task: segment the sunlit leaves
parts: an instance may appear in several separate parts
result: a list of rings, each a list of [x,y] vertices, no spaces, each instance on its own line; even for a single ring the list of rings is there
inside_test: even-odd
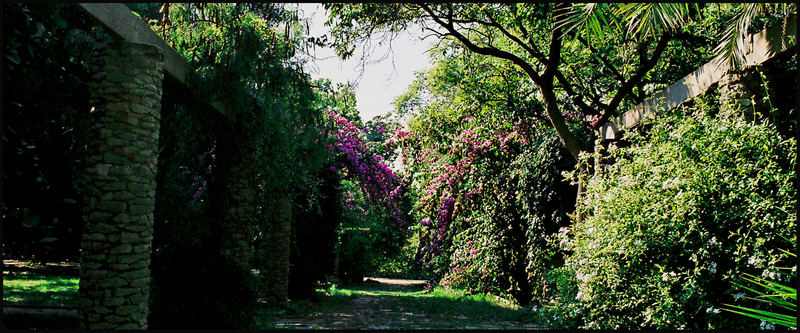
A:
[[[576,271],[587,328],[592,321],[600,328],[709,328],[736,327],[744,322],[719,314],[719,305],[730,300],[733,289],[729,279],[735,274],[747,272],[779,281],[785,278],[774,273],[788,256],[774,249],[787,246],[784,237],[793,238],[795,194],[794,183],[795,141],[782,139],[771,124],[679,114],[671,116],[651,129],[646,136],[630,133],[631,147],[610,150],[615,162],[600,175],[594,176],[587,184],[588,217],[573,227],[574,237],[564,237],[565,246],[573,252],[566,264]],[[623,316],[608,315],[612,310],[627,313]]]

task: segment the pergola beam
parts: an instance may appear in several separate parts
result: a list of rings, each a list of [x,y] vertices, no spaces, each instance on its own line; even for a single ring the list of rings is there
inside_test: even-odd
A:
[[[689,100],[702,94],[714,84],[722,79],[731,69],[727,61],[721,61],[719,56],[675,83],[653,95],[642,103],[624,113],[615,120],[611,120],[599,129],[599,137],[605,139],[614,139],[619,138],[622,130],[632,128],[640,124],[643,120],[653,118],[659,113],[672,109]],[[797,32],[796,15],[787,16],[783,24],[776,24],[750,36],[746,41],[746,50],[744,67],[759,65],[792,47],[796,45],[795,37]]]
[[[134,14],[128,7],[121,3],[78,3],[77,5],[116,37],[130,43],[147,44],[153,45],[162,50],[164,57],[164,68],[165,74],[175,79],[186,87],[190,76],[195,75],[188,62],[181,56],[150,28],[148,24]],[[213,108],[224,114],[224,108],[216,96],[212,96],[208,101]]]

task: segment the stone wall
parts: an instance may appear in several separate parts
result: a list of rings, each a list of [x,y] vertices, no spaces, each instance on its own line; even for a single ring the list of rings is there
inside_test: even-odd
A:
[[[107,47],[104,52],[101,69],[93,78],[92,87],[91,113],[94,121],[89,152],[86,188],[84,192],[84,226],[81,249],[79,316],[84,329],[147,329],[148,304],[150,293],[150,265],[157,156],[163,76],[163,56],[160,49],[150,45],[118,42]]]
[[[725,75],[720,81],[720,99],[721,111],[726,112],[731,112],[744,111],[752,114],[753,109],[759,112],[766,111],[763,104],[764,90],[759,72],[763,70],[763,66],[754,66],[745,70],[740,70],[732,71]]]

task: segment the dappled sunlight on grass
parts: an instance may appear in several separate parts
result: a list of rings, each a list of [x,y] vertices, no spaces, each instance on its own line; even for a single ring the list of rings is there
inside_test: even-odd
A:
[[[3,276],[3,300],[5,304],[22,305],[61,306],[73,306],[77,304],[79,277],[64,275],[43,275],[32,272],[20,271],[4,271]]]

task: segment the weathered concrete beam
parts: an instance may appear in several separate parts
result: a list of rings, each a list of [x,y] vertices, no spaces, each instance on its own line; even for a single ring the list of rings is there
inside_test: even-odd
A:
[[[659,113],[676,107],[684,102],[702,94],[715,83],[721,80],[729,71],[731,66],[726,62],[720,61],[720,57],[716,57],[695,71],[661,91],[654,94],[648,99],[600,128],[599,137],[607,139],[620,138],[622,129],[628,129],[636,126],[646,119],[653,118]],[[758,33],[750,35],[746,43],[746,50],[744,67],[748,67],[761,64],[796,44],[795,38],[790,38],[796,35],[796,15],[790,15],[786,20],[786,25],[778,24],[767,28]]]
[[[153,45],[161,49],[164,55],[164,72],[185,86],[190,76],[195,74],[187,61],[181,56],[150,28],[147,23],[137,16],[122,3],[78,3],[77,5],[106,28],[109,32],[127,42]],[[224,108],[213,95],[208,103],[218,111],[224,113]]]

